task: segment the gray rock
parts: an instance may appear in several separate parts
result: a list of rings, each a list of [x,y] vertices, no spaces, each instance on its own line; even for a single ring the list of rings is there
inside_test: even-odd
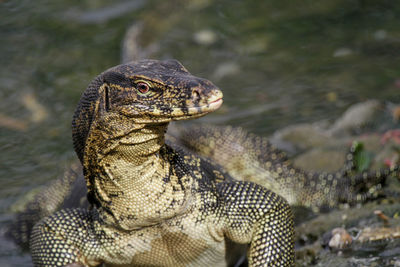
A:
[[[368,100],[368,101],[356,104],[347,109],[343,115],[335,121],[331,128],[327,131],[331,135],[338,135],[347,134],[357,130],[372,122],[375,115],[379,112],[383,105],[377,100]]]

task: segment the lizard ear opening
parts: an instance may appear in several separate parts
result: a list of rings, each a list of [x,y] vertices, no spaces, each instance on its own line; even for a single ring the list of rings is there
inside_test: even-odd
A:
[[[109,112],[111,107],[110,89],[110,85],[106,83],[103,83],[100,88],[99,91],[99,96],[98,105],[96,110],[101,113],[104,112]]]
[[[109,91],[109,87],[106,83],[104,90],[104,99],[105,109],[107,113],[110,109],[110,102]]]

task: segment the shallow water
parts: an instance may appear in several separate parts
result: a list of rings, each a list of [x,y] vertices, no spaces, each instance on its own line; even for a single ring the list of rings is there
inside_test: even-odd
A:
[[[177,58],[194,74],[210,79],[224,91],[224,106],[217,112],[203,119],[212,123],[238,125],[265,136],[289,124],[337,118],[350,104],[373,98],[396,103],[400,103],[400,2],[394,1],[349,0],[303,1],[301,5],[294,5],[292,1],[221,1],[201,0],[147,1],[143,0],[131,1],[91,0],[83,1],[17,0],[13,1],[0,1],[0,57],[3,66],[0,70],[0,129],[0,229],[12,220],[12,206],[29,191],[61,174],[75,157],[72,147],[70,128],[71,117],[81,93],[94,76],[121,61],[121,46],[126,30],[132,25],[144,25],[136,44],[143,50],[138,55],[148,55],[155,58]],[[19,266],[29,264],[29,257],[5,241],[0,239],[0,266]]]

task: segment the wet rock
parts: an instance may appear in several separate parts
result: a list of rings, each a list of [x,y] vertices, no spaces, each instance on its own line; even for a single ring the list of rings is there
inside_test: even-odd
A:
[[[333,145],[335,141],[327,134],[316,124],[297,124],[282,129],[275,132],[271,138],[271,142],[276,146],[281,149],[282,149],[278,144],[287,143],[291,143],[296,150],[304,150],[309,149],[314,147],[318,147],[330,145]]]
[[[342,167],[345,160],[345,154],[344,150],[339,150],[333,147],[324,147],[322,148],[315,148],[308,151],[299,155],[299,156],[294,159],[294,164],[299,167],[303,169],[317,171],[323,171],[332,172],[336,171]]]
[[[357,241],[363,243],[375,241],[381,241],[395,239],[400,238],[400,226],[396,226],[398,227],[367,227],[362,230],[358,238],[357,237]]]
[[[352,245],[353,240],[352,236],[343,228],[334,228],[331,232],[331,237],[328,243],[328,246],[333,249],[342,249],[350,247],[351,243]]]
[[[317,215],[312,218],[308,218],[296,222],[296,266],[382,266],[393,265],[400,252],[396,244],[400,244],[398,222],[393,218],[398,210],[398,196],[399,180],[389,178],[386,183],[394,196],[364,204],[359,204],[354,207],[345,205],[340,209]],[[298,154],[294,158],[294,164],[300,168],[318,171],[334,171],[340,169],[345,159],[345,155],[353,141],[357,141],[363,144],[363,151],[372,158],[365,168],[372,169],[378,169],[383,167],[383,162],[389,158],[398,163],[398,153],[395,148],[399,146],[396,142],[397,134],[387,133],[382,140],[382,134],[366,132],[367,126],[379,124],[383,109],[380,101],[372,100],[351,106],[346,112],[331,125],[326,122],[320,122],[309,124],[292,125],[278,131],[272,136],[271,140],[274,145],[289,152],[292,156]],[[387,223],[395,221],[393,225]],[[323,247],[330,249],[325,251]],[[356,164],[361,164],[357,160]],[[390,192],[385,189],[385,193]]]
[[[328,131],[331,135],[337,135],[346,133],[350,133],[358,131],[363,127],[372,121],[375,115],[381,110],[382,106],[380,102],[376,100],[371,100],[356,104],[347,109],[345,113],[338,119],[335,122],[332,126]]]

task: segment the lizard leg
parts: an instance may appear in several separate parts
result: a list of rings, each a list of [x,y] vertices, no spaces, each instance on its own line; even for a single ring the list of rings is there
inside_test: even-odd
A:
[[[88,211],[81,209],[65,209],[45,218],[35,225],[33,229],[30,244],[33,262],[35,266],[97,266],[102,263],[93,259],[89,260],[88,256],[99,252],[100,247],[94,235],[91,221],[91,217]]]
[[[236,182],[232,183],[221,183],[219,186],[219,191],[224,200],[225,224],[224,232],[228,238],[237,243],[249,243],[248,258],[250,266],[292,266],[294,263],[293,219],[290,207],[285,200],[276,194],[256,184],[245,182]]]

